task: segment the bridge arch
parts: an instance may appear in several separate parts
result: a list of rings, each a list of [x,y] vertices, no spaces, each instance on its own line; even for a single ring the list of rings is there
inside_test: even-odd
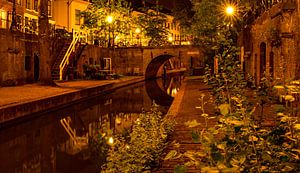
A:
[[[162,54],[164,55],[160,55],[152,59],[148,65],[146,69],[145,76],[146,79],[152,79],[157,77],[157,74],[160,68],[165,62],[171,58],[175,57],[174,55],[166,54]]]

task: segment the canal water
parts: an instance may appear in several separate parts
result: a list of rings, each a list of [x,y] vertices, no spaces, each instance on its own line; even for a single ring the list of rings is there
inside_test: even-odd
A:
[[[182,76],[169,77],[165,80],[162,79],[152,80],[131,85],[100,96],[71,105],[61,109],[33,116],[29,119],[11,125],[0,130],[0,172],[3,173],[95,173],[99,171],[94,160],[90,158],[90,153],[88,147],[88,137],[97,135],[101,129],[106,128],[112,129],[117,133],[121,133],[123,129],[129,128],[138,115],[144,111],[150,110],[153,102],[159,105],[159,110],[165,114],[168,110],[183,80]]]

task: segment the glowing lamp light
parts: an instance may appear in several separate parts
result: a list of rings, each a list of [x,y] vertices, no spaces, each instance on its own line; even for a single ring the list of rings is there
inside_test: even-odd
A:
[[[117,117],[115,120],[116,124],[119,124],[117,125],[121,124],[122,121],[121,118]]]
[[[141,31],[141,29],[140,28],[136,28],[135,33],[139,34]]]
[[[110,15],[106,17],[106,21],[110,24],[112,23],[114,19],[113,20],[113,16]]]
[[[232,5],[228,5],[225,9],[226,14],[231,16],[235,13],[235,9]]]
[[[108,143],[112,145],[114,142],[114,140],[111,136],[108,141]]]
[[[170,36],[168,39],[169,42],[172,42],[173,41],[173,37]]]

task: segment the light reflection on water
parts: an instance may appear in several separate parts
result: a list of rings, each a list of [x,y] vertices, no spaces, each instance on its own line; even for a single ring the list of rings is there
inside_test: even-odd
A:
[[[132,123],[136,121],[137,116],[144,111],[150,110],[153,100],[160,105],[159,109],[162,113],[166,113],[169,107],[172,98],[177,92],[182,82],[183,78],[178,76],[174,78],[160,79],[149,84],[141,83],[136,84],[123,88],[117,90],[113,93],[93,98],[57,111],[45,114],[26,122],[20,123],[11,127],[0,130],[0,172],[10,173],[11,172],[23,173],[27,172],[34,173],[43,172],[72,173],[87,172],[89,173],[98,172],[96,165],[89,159],[89,153],[87,149],[89,136],[94,136],[102,132],[104,128],[108,129],[112,129],[117,133],[121,133],[123,129],[127,129],[131,127]]]

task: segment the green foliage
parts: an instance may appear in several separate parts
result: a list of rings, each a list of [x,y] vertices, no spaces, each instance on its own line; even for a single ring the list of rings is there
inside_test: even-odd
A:
[[[142,11],[143,11],[143,14],[138,16],[136,20],[137,20],[137,24],[142,30],[142,31],[146,37],[150,39],[149,43],[147,44],[150,46],[161,46],[169,44],[168,39],[167,41],[168,32],[167,28],[164,26],[167,20],[167,18],[165,14],[158,12],[159,8],[155,9],[150,9],[145,7]]]
[[[108,153],[107,163],[103,168],[103,172],[107,173],[126,172],[138,173],[143,172],[151,172],[151,170],[158,167],[161,159],[161,155],[167,143],[168,135],[172,130],[173,124],[171,120],[162,118],[161,114],[158,110],[157,106],[154,106],[150,112],[141,113],[133,126],[132,131],[130,135],[130,140],[126,142],[123,137],[117,136],[114,137],[115,141]]]
[[[199,138],[202,145],[201,150],[201,154],[195,152],[193,153],[189,153],[191,160],[184,165],[192,165],[199,166],[202,172],[300,172],[300,152],[299,148],[300,127],[300,122],[298,117],[291,117],[282,113],[278,114],[278,118],[279,120],[276,126],[269,128],[264,127],[254,121],[251,117],[253,111],[242,111],[243,107],[241,107],[234,112],[229,113],[228,106],[222,105],[219,107],[224,114],[218,118],[219,120],[216,126],[210,128],[206,128],[193,134],[193,137]],[[186,157],[186,153],[182,154],[172,152],[175,159],[179,154]]]
[[[111,134],[111,131],[103,130],[108,132],[99,133],[96,137],[92,138],[89,138],[89,150],[91,154],[91,159],[96,162],[98,167],[100,167],[104,164],[106,163],[106,159],[108,154],[109,147],[108,143],[108,139]]]
[[[254,113],[258,105],[262,106],[266,103],[270,101],[270,95],[272,92],[272,84],[269,79],[265,78],[261,81],[256,92],[257,100],[252,104],[246,96],[247,82],[241,70],[238,58],[238,49],[235,45],[235,40],[231,38],[234,34],[234,30],[221,23],[219,18],[216,13],[212,13],[217,7],[218,1],[213,1],[203,0],[196,3],[195,16],[199,18],[199,23],[195,24],[195,32],[198,37],[199,44],[206,46],[210,56],[218,59],[218,67],[215,74],[212,74],[208,66],[205,75],[205,80],[210,87],[219,112],[217,116],[218,121],[216,125],[212,127],[208,127],[207,122],[202,130],[193,130],[192,135],[193,141],[201,143],[201,151],[181,153],[176,150],[172,151],[173,158],[183,157],[187,157],[190,161],[182,165],[186,167],[193,165],[201,168],[201,172],[300,172],[300,166],[299,140],[300,132],[299,118],[292,117],[287,113],[278,113],[277,124],[273,127],[265,127],[254,119]],[[215,117],[216,115],[209,115],[204,112],[204,105],[202,102],[202,115],[206,122],[211,116]],[[190,121],[185,125],[193,127],[197,124],[196,121]],[[284,109],[278,109],[279,112]],[[203,102],[205,100],[199,99]]]
[[[194,13],[192,9],[192,5],[190,1],[177,1],[173,2],[175,3],[174,7],[172,11],[172,16],[174,16],[174,20],[177,21],[179,21],[180,26],[180,30],[181,34],[189,34],[190,29],[193,22],[193,17]]]
[[[130,24],[134,22],[133,21],[131,14],[132,10],[131,6],[127,1],[123,0],[117,0],[113,1],[105,0],[92,0],[92,2],[82,14],[84,18],[84,23],[82,26],[83,28],[87,28],[95,35],[96,35],[99,42],[103,42],[103,38],[104,40],[108,34],[109,30],[115,33],[115,37],[119,34],[128,34],[131,29],[131,28]],[[113,23],[109,24],[106,20],[107,20],[107,16],[112,16],[113,18]]]
[[[186,169],[185,166],[179,165],[177,165],[174,169],[174,173],[186,173]]]
[[[238,49],[234,46],[231,45],[232,41],[228,40],[220,43],[219,49],[222,53],[217,54],[216,58],[218,59],[218,68],[217,73],[211,75],[209,67],[206,68],[205,76],[205,80],[208,84],[212,86],[212,92],[215,97],[217,104],[228,103],[231,111],[236,106],[236,102],[232,102],[232,100],[237,98],[242,100],[246,99],[244,94],[247,85],[247,81],[245,79],[240,67],[240,63],[238,60]],[[243,100],[240,104],[244,104]]]

